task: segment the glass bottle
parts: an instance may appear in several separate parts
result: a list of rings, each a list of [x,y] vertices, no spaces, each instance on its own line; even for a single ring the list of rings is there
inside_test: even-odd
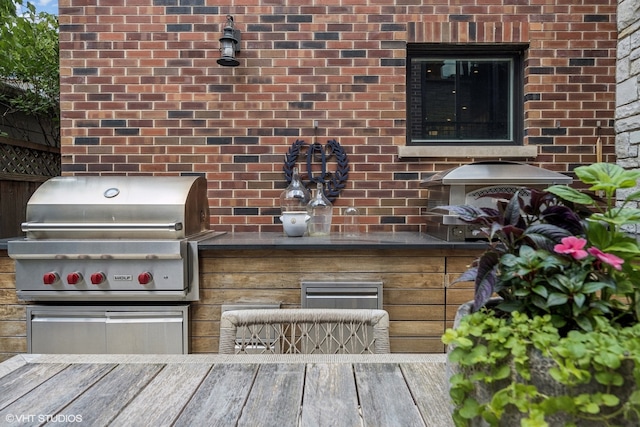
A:
[[[311,217],[308,224],[308,236],[328,236],[330,232],[333,208],[332,203],[328,200],[324,194],[322,183],[317,183],[316,188],[307,206],[307,214]]]
[[[310,192],[304,185],[300,179],[299,175],[298,168],[294,167],[292,171],[292,176],[291,181],[284,191],[280,195],[281,212],[283,215],[287,212],[305,212],[308,203],[310,199]]]
[[[352,206],[345,209],[344,212],[344,227],[343,231],[346,236],[351,237],[357,237],[359,234],[359,213],[358,209]]]

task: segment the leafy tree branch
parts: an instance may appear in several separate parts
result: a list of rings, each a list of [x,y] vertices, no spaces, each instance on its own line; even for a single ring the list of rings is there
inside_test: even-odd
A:
[[[58,23],[57,16],[42,12],[38,13],[32,3],[23,4],[23,0],[0,0],[0,122],[4,121],[16,127],[16,121],[21,120],[25,114],[36,117],[38,126],[45,136],[47,144],[51,146],[60,146],[59,128],[60,118],[59,100],[60,94],[59,71]]]

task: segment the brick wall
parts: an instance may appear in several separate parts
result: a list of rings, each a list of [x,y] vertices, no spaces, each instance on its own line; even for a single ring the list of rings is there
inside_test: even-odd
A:
[[[538,157],[527,161],[562,172],[596,160],[596,142],[599,123],[605,161],[614,161],[613,123],[615,98],[616,1],[534,0],[430,0],[355,0],[351,1],[249,0],[60,0],[60,38],[63,172],[69,174],[203,174],[208,178],[213,227],[228,231],[278,231],[278,196],[286,184],[282,170],[285,156],[295,139],[323,143],[335,137],[348,154],[351,168],[346,187],[334,204],[340,209],[353,204],[360,208],[367,231],[418,231],[426,192],[418,187],[420,177],[473,159],[447,157],[398,159],[397,148],[405,144],[405,62],[407,42],[487,43],[530,42],[525,73],[525,144],[538,146]],[[233,15],[242,37],[239,68],[218,66],[219,40],[227,13]],[[336,163],[329,162],[328,170],[336,170]],[[337,231],[342,220],[333,220]]]

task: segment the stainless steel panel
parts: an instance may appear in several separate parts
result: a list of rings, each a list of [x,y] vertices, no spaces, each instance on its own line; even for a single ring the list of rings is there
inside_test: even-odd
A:
[[[164,311],[152,312],[131,311],[133,312],[112,311],[106,312],[106,345],[109,353],[177,354],[188,354],[188,348],[185,342],[187,319],[186,313],[176,310],[165,309]]]
[[[488,185],[505,184],[521,186],[536,185],[569,184],[573,181],[571,178],[557,172],[521,163],[497,161],[482,162],[472,163],[434,174],[422,181],[422,186],[439,185],[458,185],[462,184],[479,185]]]
[[[188,320],[188,305],[153,306],[72,306],[27,306],[27,336],[29,353],[112,354],[120,353],[129,354],[137,353],[144,354],[187,354],[189,349]]]
[[[27,300],[84,300],[89,301],[112,300],[169,300],[184,301],[197,300],[199,296],[197,241],[179,240],[145,241],[129,240],[93,240],[81,241],[51,240],[35,241],[25,240],[9,242],[9,255],[16,260],[16,286],[18,297]],[[104,273],[106,280],[98,285],[91,284],[90,276],[98,272]],[[74,285],[67,283],[67,276],[71,273],[79,273],[82,279]],[[138,276],[146,271],[153,279],[145,285],[138,283]],[[52,284],[44,284],[43,275],[54,272],[58,279]]]
[[[302,294],[302,308],[332,308],[355,309],[382,309],[382,282],[305,282],[301,282]]]
[[[105,321],[103,313],[81,311],[75,312],[62,312],[55,310],[35,310],[31,306],[27,310],[28,334],[28,353],[57,354],[65,353],[72,354],[100,354],[107,353]]]

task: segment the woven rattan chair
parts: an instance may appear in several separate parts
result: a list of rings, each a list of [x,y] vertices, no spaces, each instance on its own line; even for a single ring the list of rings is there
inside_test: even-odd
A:
[[[258,309],[256,310],[235,310],[223,312],[221,319],[219,353],[226,354],[305,353],[341,354],[390,353],[388,312],[381,310],[353,309]]]

